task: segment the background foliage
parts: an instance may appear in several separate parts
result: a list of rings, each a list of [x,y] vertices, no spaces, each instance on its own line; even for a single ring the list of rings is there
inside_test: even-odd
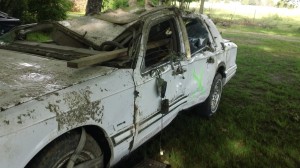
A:
[[[10,15],[21,19],[23,23],[27,23],[40,21],[47,20],[59,20],[66,19],[67,15],[67,11],[71,10],[72,5],[71,1],[67,0],[18,0],[16,3],[16,0],[0,0],[0,10],[9,14]]]
[[[73,5],[77,1],[85,1],[83,0],[0,0],[0,11],[6,12],[10,15],[21,19],[23,23],[39,22],[45,20],[62,20],[67,18],[67,12],[71,10]],[[229,3],[236,2],[245,5],[264,5],[280,7],[287,8],[294,8],[299,7],[300,0],[276,0],[278,1],[270,0],[222,0],[224,1],[218,0],[207,0],[206,2],[212,3],[216,3],[220,2]],[[116,9],[122,7],[128,7],[128,0],[103,0],[103,4],[102,7],[103,11],[110,9]],[[183,7],[187,8],[191,2],[200,2],[200,0],[178,0],[176,4],[180,6],[181,3]],[[175,0],[160,0],[165,5],[170,5],[175,3]],[[145,0],[137,0],[137,4],[140,6],[144,6]],[[150,0],[152,4],[157,5],[159,4],[159,0]]]

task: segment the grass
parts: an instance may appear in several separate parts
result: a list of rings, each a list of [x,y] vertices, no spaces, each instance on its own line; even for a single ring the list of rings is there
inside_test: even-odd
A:
[[[267,17],[264,17],[260,19],[255,19],[238,17],[234,19],[224,16],[220,17],[220,15],[212,14],[210,16],[215,22],[217,24],[220,26],[226,27],[230,27],[232,29],[240,30],[244,31],[248,31],[267,34],[272,35],[282,35],[292,37],[300,37],[300,19],[299,17],[299,21],[296,19],[292,19],[281,17],[277,15],[271,15]]]
[[[27,34],[27,38],[25,38],[29,41],[40,42],[46,42],[51,40],[51,38],[49,34],[50,33],[35,32],[33,33],[31,33]]]
[[[86,14],[83,12],[68,12],[67,15],[67,19],[72,19],[80,17],[80,16],[84,16]]]
[[[220,6],[216,5],[207,4],[207,5],[216,8],[210,8],[206,9],[205,14],[209,15],[215,22],[221,26],[230,27],[233,29],[237,29],[239,30],[255,32],[273,35],[283,35],[291,37],[300,37],[300,10],[294,9],[286,9],[271,7],[253,6],[237,5],[223,4]],[[222,10],[222,6],[225,6]]]
[[[200,118],[196,114],[197,110],[193,109],[183,112],[162,132],[162,136],[158,135],[137,150],[129,159],[122,163],[120,167],[126,167],[145,157],[151,158],[165,162],[176,168],[227,167],[298,167],[300,163],[300,49],[300,37],[288,35],[294,33],[293,29],[284,33],[266,29],[262,32],[254,26],[247,27],[237,30],[232,27],[242,25],[233,25],[230,27],[222,27],[223,37],[235,42],[238,46],[238,55],[237,59],[238,69],[236,76],[225,86],[220,104],[219,109],[216,115],[209,119]],[[159,156],[160,141],[164,152],[163,156]]]

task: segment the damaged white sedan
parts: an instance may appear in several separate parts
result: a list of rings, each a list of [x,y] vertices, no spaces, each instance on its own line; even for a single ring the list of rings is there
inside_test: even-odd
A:
[[[38,167],[108,167],[112,166],[164,128],[177,116],[178,112],[196,105],[199,109],[199,113],[209,116],[216,112],[219,104],[223,87],[233,76],[236,72],[237,67],[236,62],[237,46],[232,42],[223,39],[211,20],[204,15],[184,14],[176,8],[161,8],[143,12],[139,14],[117,11],[91,17],[85,17],[59,22],[47,22],[38,24],[24,25],[18,27],[0,37],[0,144],[0,165],[5,168]],[[49,35],[49,39],[39,42],[30,41],[30,37],[36,32]]]

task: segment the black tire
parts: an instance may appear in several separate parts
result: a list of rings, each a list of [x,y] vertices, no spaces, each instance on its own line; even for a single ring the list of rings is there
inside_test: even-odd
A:
[[[220,103],[223,86],[223,84],[222,75],[219,73],[217,73],[214,78],[210,91],[210,93],[208,97],[204,102],[199,105],[199,114],[202,116],[206,117],[210,117],[214,114],[215,114],[218,108],[219,103]]]
[[[73,154],[77,147],[80,139],[81,133],[80,129],[75,131],[72,131],[61,136],[56,139],[48,145],[40,152],[36,155],[32,161],[25,168],[61,168],[59,167],[65,168],[69,160],[71,155]],[[103,154],[101,149],[98,144],[90,134],[86,133],[86,140],[85,145],[74,165],[75,166],[83,162],[97,158],[102,157],[102,164],[103,164]],[[97,168],[103,168],[105,165],[99,165],[98,164]]]

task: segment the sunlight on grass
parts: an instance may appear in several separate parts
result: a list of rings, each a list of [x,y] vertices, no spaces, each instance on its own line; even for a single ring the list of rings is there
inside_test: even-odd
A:
[[[68,12],[67,15],[67,19],[72,19],[83,16],[86,14],[83,12]]]
[[[182,167],[183,164],[184,166],[183,161],[183,156],[181,154],[182,151],[180,151],[174,150],[172,147],[171,151],[168,152],[167,150],[164,155],[164,157],[167,159],[163,162],[172,163],[172,167]]]
[[[229,151],[235,155],[242,156],[244,156],[248,154],[250,150],[249,149],[242,140],[230,140],[227,142],[227,146],[229,150]]]
[[[259,46],[259,48],[263,50],[268,52],[272,52],[274,50],[272,48],[265,46]]]

